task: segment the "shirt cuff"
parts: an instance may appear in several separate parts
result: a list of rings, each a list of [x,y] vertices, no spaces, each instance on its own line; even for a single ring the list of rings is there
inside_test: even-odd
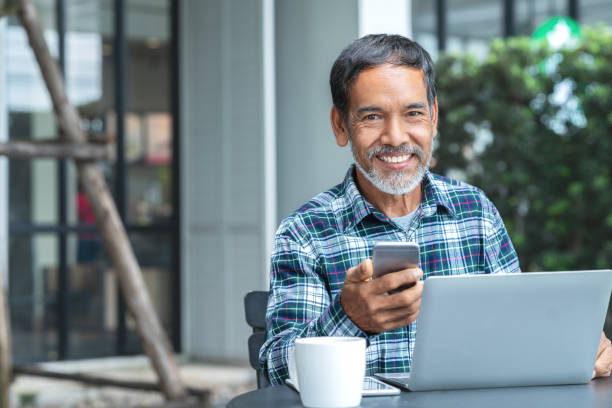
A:
[[[367,338],[368,336],[357,326],[353,322],[346,314],[342,307],[340,300],[340,293],[338,293],[324,314],[319,318],[319,326],[323,335],[328,336],[345,336],[362,337]]]

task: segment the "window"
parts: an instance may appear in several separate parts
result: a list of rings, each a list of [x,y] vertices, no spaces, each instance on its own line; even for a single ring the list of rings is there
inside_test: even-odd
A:
[[[178,164],[173,153],[174,88],[177,83],[171,59],[174,43],[171,35],[173,6],[170,0],[36,0],[43,23],[47,41],[53,53],[62,61],[69,98],[82,116],[81,126],[91,140],[109,143],[114,153],[112,160],[99,163],[127,229],[157,313],[178,349],[179,319],[175,318],[178,306],[178,253],[177,190],[173,183]],[[120,298],[116,276],[104,252],[89,202],[78,182],[76,169],[70,161],[38,159],[30,161],[11,160],[9,167],[9,272],[9,299],[13,328],[15,361],[36,361],[92,357],[142,352],[133,322],[127,316],[125,304]],[[22,28],[16,18],[10,18],[3,41],[7,64],[7,103],[10,140],[57,140],[57,127],[50,100]],[[123,30],[118,29],[117,21],[123,21]]]
[[[605,0],[579,0],[579,20],[582,25],[591,25],[604,24],[608,26],[612,26],[612,8],[609,1]]]
[[[562,0],[536,1],[532,0],[515,0],[516,27],[515,31],[517,35],[531,36],[536,28],[549,18],[555,16],[560,16],[567,15],[568,9],[568,0]]]

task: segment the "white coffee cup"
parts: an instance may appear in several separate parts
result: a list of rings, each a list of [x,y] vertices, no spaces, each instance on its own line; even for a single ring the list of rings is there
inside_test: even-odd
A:
[[[302,403],[305,407],[314,408],[331,407],[355,407],[360,405],[362,394],[362,388],[365,372],[365,339],[356,337],[312,337],[296,339],[294,348],[289,357],[289,375],[299,389]]]

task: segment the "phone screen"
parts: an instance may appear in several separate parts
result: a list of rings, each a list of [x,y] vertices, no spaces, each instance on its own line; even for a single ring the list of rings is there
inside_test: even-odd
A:
[[[364,380],[363,389],[364,391],[369,390],[383,390],[396,388],[387,384],[372,377],[365,377]]]
[[[363,383],[362,394],[364,396],[393,395],[400,394],[401,390],[398,388],[391,385],[385,383],[373,377],[366,376]],[[292,379],[289,378],[285,380],[285,383],[299,393],[299,389],[295,383]]]
[[[364,379],[363,388],[362,392],[363,396],[389,395],[395,395],[400,394],[401,390],[398,388],[391,385],[385,383],[373,377],[366,376]]]
[[[405,269],[418,267],[419,263],[420,253],[418,244],[414,242],[376,242],[373,248],[374,273],[372,277],[376,278],[392,272],[396,272]],[[402,286],[394,290],[388,293],[395,293],[413,286],[414,284]]]

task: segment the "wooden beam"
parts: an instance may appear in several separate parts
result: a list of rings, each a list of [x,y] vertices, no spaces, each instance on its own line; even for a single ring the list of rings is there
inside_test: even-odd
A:
[[[79,144],[53,143],[25,142],[10,142],[8,143],[0,143],[0,155],[6,156],[10,158],[19,159],[48,158],[71,158],[75,160],[86,161],[107,160],[110,156],[109,148],[105,145]]]
[[[182,383],[170,343],[155,312],[130,242],[104,178],[98,166],[91,162],[76,161],[77,173],[96,218],[104,246],[117,274],[124,298],[131,314],[134,318],[137,330],[145,351],[149,357],[158,376],[162,390],[168,400],[183,399],[186,395],[186,391]],[[25,30],[52,100],[62,139],[69,143],[79,144],[87,142],[80,125],[80,118],[74,106],[69,103],[63,79],[57,64],[51,55],[45,42],[39,17],[31,0],[19,0],[20,6],[18,15]]]
[[[10,399],[9,396],[9,389],[12,378],[12,361],[11,336],[9,316],[9,312],[6,294],[6,289],[2,273],[0,270],[0,408],[9,408]]]
[[[122,388],[126,389],[148,391],[161,392],[160,385],[152,382],[125,380],[119,380],[79,373],[66,373],[49,371],[34,365],[15,365],[13,368],[13,373],[15,376],[20,375],[24,375],[48,378],[66,381],[73,381],[94,386]],[[208,404],[210,397],[210,391],[189,387],[185,389],[189,395],[197,398],[199,404]]]

